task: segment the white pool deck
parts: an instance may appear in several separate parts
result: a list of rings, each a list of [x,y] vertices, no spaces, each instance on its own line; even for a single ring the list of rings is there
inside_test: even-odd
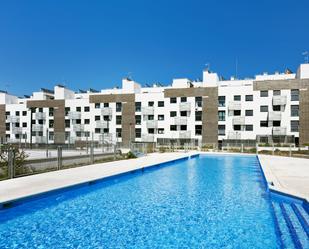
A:
[[[0,181],[0,204],[6,203],[26,197],[28,197],[54,190],[60,189],[104,178],[110,176],[148,167],[153,165],[187,157],[197,154],[196,152],[189,152],[187,153],[155,153],[147,155],[147,156],[135,159],[123,160],[92,165],[68,169],[29,176],[12,179],[8,180]]]
[[[0,204],[2,204],[43,193],[101,179],[110,176],[148,167],[153,165],[187,157],[197,154],[214,154],[221,155],[225,154],[238,155],[234,153],[213,153],[189,152],[187,153],[176,152],[172,153],[154,153],[140,158],[97,164],[51,172],[13,179],[0,181]],[[309,159],[294,158],[263,155],[258,155],[268,183],[272,182],[274,186],[268,185],[271,189],[285,193],[303,198],[309,201]],[[241,154],[245,156],[246,154]]]

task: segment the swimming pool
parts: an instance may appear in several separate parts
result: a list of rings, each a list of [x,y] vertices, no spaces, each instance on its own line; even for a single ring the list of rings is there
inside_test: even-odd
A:
[[[0,211],[0,248],[154,248],[278,248],[281,244],[276,234],[275,223],[271,202],[265,188],[262,176],[256,157],[252,156],[203,156],[197,157],[135,172],[101,181],[95,184],[52,195],[36,200],[26,202],[21,205]]]

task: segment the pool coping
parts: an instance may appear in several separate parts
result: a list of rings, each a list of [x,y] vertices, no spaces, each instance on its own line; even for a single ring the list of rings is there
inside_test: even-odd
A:
[[[8,198],[4,198],[0,199],[0,210],[10,208],[35,199],[43,198],[50,195],[58,193],[67,191],[81,187],[94,184],[94,183],[112,178],[113,177],[118,177],[123,175],[132,173],[140,171],[144,171],[144,169],[148,169],[159,166],[172,163],[177,161],[186,160],[197,157],[201,154],[197,152],[189,152],[187,153],[179,153],[176,155],[171,154],[171,158],[166,159],[161,161],[158,159],[158,163],[147,163],[147,157],[143,157],[144,161],[144,165],[140,162],[140,165],[121,171],[117,171],[109,173],[107,173],[103,176],[94,177],[80,180],[76,180],[75,183],[63,184],[57,187],[53,187],[43,191],[34,191],[30,194],[26,194],[16,197]],[[66,171],[71,170],[71,172],[79,168],[74,168],[70,169],[65,169],[60,171],[56,171],[35,175],[23,177],[23,178],[37,176],[38,177],[41,175],[53,173],[57,176],[56,172],[57,173],[61,173],[61,171]],[[116,163],[114,162],[109,162],[98,164],[85,166],[82,168],[95,166],[99,167],[101,165],[108,167],[109,164]],[[15,178],[13,179],[2,181],[1,185],[6,185],[2,183],[4,182],[10,184],[9,180],[10,181],[17,181],[22,178]],[[126,161],[131,162],[140,158],[136,159],[132,159],[117,161],[122,164],[126,162]],[[136,164],[139,163],[137,160]]]

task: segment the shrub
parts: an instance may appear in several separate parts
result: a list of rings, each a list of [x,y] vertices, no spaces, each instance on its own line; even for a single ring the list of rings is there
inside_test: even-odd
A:
[[[137,158],[134,153],[133,153],[130,151],[129,151],[126,156],[126,158],[130,159],[135,158]]]

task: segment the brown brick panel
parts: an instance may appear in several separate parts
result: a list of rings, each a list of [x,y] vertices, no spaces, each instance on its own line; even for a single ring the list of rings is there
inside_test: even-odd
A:
[[[208,95],[210,87],[200,87],[198,88],[184,88],[166,89],[164,91],[164,96],[165,98],[176,97],[191,97],[204,96]]]
[[[202,120],[202,143],[205,144],[217,144],[218,142],[218,88],[216,87],[211,87],[207,88],[207,95],[203,97],[203,104],[202,113],[203,111]]]
[[[120,102],[130,102],[135,101],[135,94],[94,94],[89,96],[89,103],[103,103]]]
[[[5,138],[6,130],[6,124],[5,126],[6,120],[6,114],[5,116],[6,109],[4,104],[3,104],[1,105],[0,106],[0,141],[3,138]]]
[[[305,144],[309,144],[309,89],[305,90],[301,90],[300,93],[300,100],[299,102],[300,108],[299,124],[300,122],[299,131],[300,143],[301,145]]]
[[[36,108],[43,108],[56,107],[63,106],[65,105],[65,101],[63,100],[28,100],[27,103],[27,108],[35,107]]]
[[[253,84],[253,89],[254,91],[273,90],[295,89],[299,89],[304,87],[308,87],[309,85],[309,80],[307,79],[292,79],[290,80],[279,80],[259,81],[254,81]]]
[[[122,104],[122,142],[125,147],[129,147],[130,143],[130,138],[131,140],[131,142],[135,140],[135,101],[131,102],[126,102]]]

